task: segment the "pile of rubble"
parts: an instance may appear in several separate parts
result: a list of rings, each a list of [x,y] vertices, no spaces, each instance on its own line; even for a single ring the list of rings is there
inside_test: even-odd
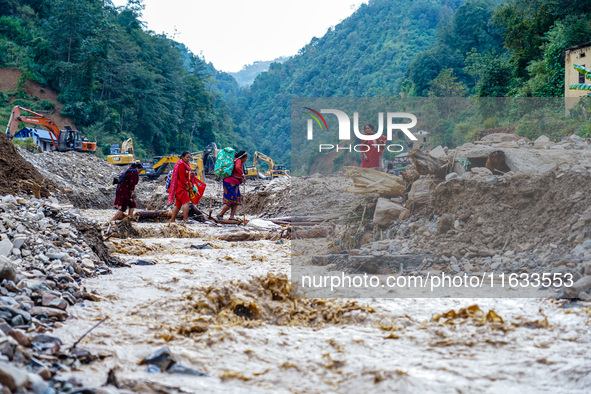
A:
[[[86,153],[73,152],[47,152],[35,154],[19,148],[18,151],[25,160],[30,163],[47,179],[54,183],[60,190],[55,194],[60,200],[69,201],[78,208],[85,208],[104,209],[113,207],[116,187],[113,183],[113,179],[123,169],[108,163],[104,160]]]
[[[107,264],[112,262],[100,235],[97,224],[84,219],[70,206],[60,205],[56,199],[29,199],[7,195],[1,197],[0,242],[0,382],[14,392],[21,390],[30,390],[41,393],[52,392],[49,388],[64,389],[73,387],[55,374],[60,371],[73,369],[81,363],[90,362],[95,357],[87,351],[74,347],[68,350],[59,339],[50,335],[52,329],[68,318],[67,308],[86,299],[96,300],[97,296],[86,292],[81,282],[84,278],[110,272]]]
[[[591,280],[591,241],[591,145],[576,135],[555,143],[543,136],[532,142],[518,136],[506,134],[491,134],[474,143],[465,144],[454,150],[438,147],[428,154],[418,151],[412,151],[413,165],[402,178],[383,174],[393,186],[388,188],[389,194],[367,184],[366,193],[375,197],[363,206],[363,216],[359,207],[349,215],[363,218],[342,231],[337,245],[352,245],[348,254],[393,259],[397,256],[424,256],[415,264],[405,266],[410,274],[428,271],[432,274],[445,273],[460,275],[488,272],[534,273],[571,273],[575,282],[585,284],[570,291],[572,297],[590,298]],[[362,177],[356,175],[353,179],[356,186],[349,191],[363,192]]]
[[[279,177],[266,184],[260,184],[244,194],[243,200],[244,204],[243,208],[241,212],[263,218],[282,216],[290,214],[290,201],[291,177]]]

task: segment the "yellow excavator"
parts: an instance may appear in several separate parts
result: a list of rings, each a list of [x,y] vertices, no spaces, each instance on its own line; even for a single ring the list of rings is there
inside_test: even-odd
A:
[[[219,151],[215,143],[211,143],[202,151],[192,153],[192,158],[191,163],[197,167],[198,175],[199,179],[203,181],[207,175],[214,175],[215,162],[217,155]]]
[[[119,145],[112,145],[110,155],[107,156],[107,162],[115,165],[122,166],[126,166],[136,161],[135,158],[132,137],[122,143],[121,148],[119,148]]]
[[[258,170],[255,166],[248,166],[244,165],[243,170],[244,168],[244,176],[248,179],[258,179],[260,178]]]
[[[172,170],[177,161],[180,160],[178,156],[172,155],[168,155],[164,156],[158,156],[153,158],[151,163],[143,163],[144,169],[138,174],[141,176],[145,176],[151,180],[157,179],[163,174],[167,174],[169,170]],[[191,170],[196,172],[197,178],[204,182],[203,161],[198,158],[193,158],[190,163]]]
[[[263,176],[267,176],[272,178],[288,176],[290,175],[289,170],[285,169],[285,167],[281,165],[275,165],[274,161],[268,156],[260,152],[255,151],[253,158],[253,166],[245,166],[245,177],[250,178],[262,178]],[[266,174],[258,171],[258,164],[259,160],[268,163],[269,169]]]

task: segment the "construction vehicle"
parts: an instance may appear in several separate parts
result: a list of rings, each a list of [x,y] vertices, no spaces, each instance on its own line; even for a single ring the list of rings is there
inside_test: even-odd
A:
[[[91,142],[87,139],[82,137],[80,132],[71,128],[70,126],[65,126],[65,130],[60,130],[53,120],[46,116],[16,105],[12,110],[7,127],[6,133],[12,140],[17,130],[20,122],[37,125],[45,127],[48,131],[55,150],[62,152],[71,151],[87,152],[91,153],[95,152],[97,146],[96,142]],[[29,114],[31,115],[22,115],[21,111]]]
[[[245,178],[250,179],[259,179],[264,174],[259,174],[258,169],[254,166],[248,166],[244,165],[243,167],[244,173]]]
[[[215,164],[217,153],[220,151],[215,143],[211,143],[202,151],[192,153],[192,158],[191,163],[197,167],[202,169],[197,173],[202,175],[197,177],[203,181],[205,178],[205,176],[213,176],[217,177],[214,173]]]
[[[191,153],[192,158],[190,162],[191,169],[195,172],[199,180],[204,181],[206,176],[214,174],[215,161],[218,150],[216,143],[211,143],[203,151]],[[177,156],[171,155],[159,156],[153,158],[151,163],[144,163],[144,170],[138,175],[147,177],[150,179],[157,179],[160,175],[168,173],[174,166],[179,159]]]
[[[168,155],[164,156],[158,156],[153,158],[151,163],[143,163],[144,168],[139,174],[140,176],[144,176],[152,180],[159,178],[162,174],[166,174],[173,169],[175,164],[180,160],[178,156],[172,155]],[[190,163],[191,170],[196,172],[197,177],[203,182],[203,164],[198,160],[192,160]]]
[[[132,137],[123,142],[119,150],[119,145],[112,145],[110,155],[107,156],[107,162],[116,165],[120,166],[124,166],[129,165],[136,161],[135,158]]]
[[[249,166],[245,167],[245,176],[248,178],[253,178],[267,176],[273,178],[286,176],[290,175],[288,170],[284,166],[280,165],[275,165],[274,161],[268,156],[261,153],[262,152],[255,151],[253,159],[253,166]],[[269,169],[266,174],[262,173],[258,169],[258,161],[260,160],[267,163],[269,167]]]

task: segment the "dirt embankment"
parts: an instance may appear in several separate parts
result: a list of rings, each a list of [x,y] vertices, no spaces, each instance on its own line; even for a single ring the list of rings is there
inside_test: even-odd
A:
[[[455,229],[446,229],[444,223],[438,227],[442,237],[437,240],[439,247],[458,249],[467,248],[471,246],[484,247],[500,252],[504,249],[513,249],[523,251],[545,246],[551,243],[559,247],[578,239],[578,242],[589,237],[589,222],[591,222],[591,185],[588,171],[580,172],[569,171],[558,175],[551,173],[542,176],[530,175],[517,175],[509,178],[507,182],[492,187],[485,182],[477,180],[464,180],[456,179],[442,184],[437,188],[432,206],[433,212],[446,217],[443,221],[453,225],[457,219],[459,224]]]
[[[52,102],[55,106],[55,111],[51,111],[51,119],[62,129],[65,125],[69,125],[76,129],[75,125],[71,119],[61,116],[61,110],[63,106],[57,99],[59,93],[53,89],[42,86],[36,82],[27,80],[26,82],[25,93],[30,97],[34,99],[45,100]],[[22,76],[22,72],[20,70],[11,68],[0,68],[0,91],[4,92],[15,91],[18,86],[18,79]]]
[[[28,162],[19,154],[14,146],[9,139],[4,133],[0,133],[0,169],[2,176],[0,176],[0,195],[15,194],[32,194],[32,190],[30,186],[25,185],[20,181],[31,181],[41,186],[41,197],[48,197],[51,191],[55,191],[55,185],[49,180],[45,178]]]

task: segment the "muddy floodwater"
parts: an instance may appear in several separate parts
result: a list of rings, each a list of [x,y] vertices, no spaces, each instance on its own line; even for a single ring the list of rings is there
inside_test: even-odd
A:
[[[112,269],[113,273],[86,280],[83,286],[97,297],[68,309],[72,317],[54,333],[69,346],[86,331],[105,317],[109,318],[86,337],[79,346],[101,355],[101,359],[67,374],[90,386],[103,385],[109,370],[114,368],[118,379],[165,387],[165,392],[326,392],[496,392],[511,393],[534,392],[588,392],[591,385],[591,344],[589,303],[567,308],[562,302],[539,299],[376,299],[340,300],[336,303],[286,299],[265,301],[256,299],[257,286],[288,286],[278,279],[290,272],[290,244],[271,241],[225,242],[215,238],[224,228],[198,224],[189,225],[185,233],[196,238],[151,238],[150,234],[167,235],[164,223],[138,224],[144,239],[112,240],[112,246],[122,261],[138,259],[154,264]],[[167,345],[180,364],[207,373],[212,377],[197,377],[148,372],[140,360]],[[212,310],[224,303],[226,298],[228,308],[241,302],[247,317]],[[300,308],[302,319],[288,323],[274,312]],[[87,215],[103,223],[112,215],[112,211],[85,211]],[[211,249],[194,249],[191,245],[210,244]],[[446,313],[436,321],[432,317]]]

